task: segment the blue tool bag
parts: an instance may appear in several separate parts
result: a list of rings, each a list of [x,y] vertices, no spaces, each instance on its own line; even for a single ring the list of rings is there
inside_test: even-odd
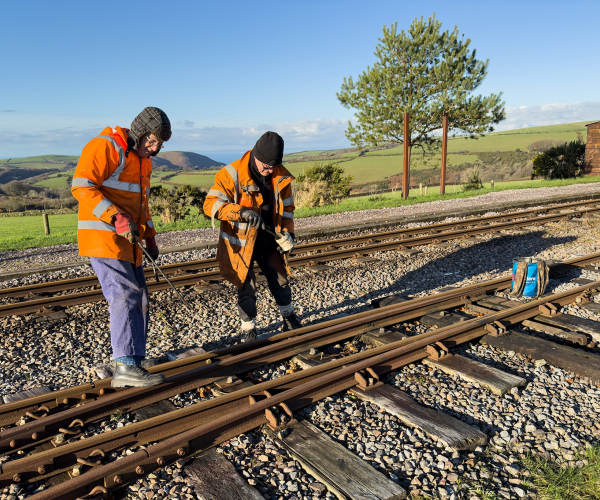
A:
[[[513,262],[512,277],[512,289],[510,295],[516,297],[525,297],[529,298],[541,296],[545,292],[549,277],[549,268],[544,260],[528,257],[524,258],[518,258]]]

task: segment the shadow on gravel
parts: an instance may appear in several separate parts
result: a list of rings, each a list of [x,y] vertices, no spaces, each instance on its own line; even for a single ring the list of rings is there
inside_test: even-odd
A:
[[[375,292],[371,292],[364,296],[346,300],[335,305],[305,312],[311,314],[336,311],[345,306],[349,308],[343,312],[350,314],[355,313],[354,309],[365,306],[365,299],[372,301],[394,294],[403,298],[425,291],[449,286],[458,287],[455,283],[486,273],[494,273],[510,271],[514,258],[532,256],[549,248],[574,241],[576,237],[571,236],[543,238],[545,231],[537,231],[524,234],[510,235],[503,235],[492,240],[479,243],[466,247],[462,247],[444,257],[427,263],[416,270],[410,271],[394,283]],[[569,277],[574,277],[582,272],[575,269]],[[407,263],[416,257],[406,257],[403,262]],[[385,272],[385,265],[381,265],[381,272]],[[354,273],[359,273],[361,268],[357,268]],[[267,328],[273,328],[277,325],[273,324]],[[340,280],[339,274],[336,279]]]

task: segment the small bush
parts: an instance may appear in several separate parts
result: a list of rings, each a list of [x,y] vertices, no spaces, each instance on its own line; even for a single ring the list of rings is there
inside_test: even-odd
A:
[[[158,215],[163,223],[169,223],[183,220],[190,215],[191,207],[196,207],[201,211],[206,197],[206,193],[198,188],[190,185],[181,185],[175,190],[170,191],[159,185],[151,187],[150,194],[151,198],[150,202],[151,212],[152,215]]]
[[[295,189],[295,204],[297,208],[323,206],[334,203],[337,203],[348,196],[350,192],[350,184],[352,176],[343,177],[345,172],[343,168],[330,162],[326,163],[322,163],[316,162],[313,166],[297,177]]]
[[[562,179],[575,178],[583,175],[584,160],[585,154],[585,144],[576,140],[569,143],[553,147],[549,149],[544,153],[533,159],[533,174],[532,178],[539,176],[547,179]]]
[[[464,192],[482,189],[484,187],[481,178],[480,171],[477,167],[470,172],[468,179],[468,183],[463,186],[462,189]]]

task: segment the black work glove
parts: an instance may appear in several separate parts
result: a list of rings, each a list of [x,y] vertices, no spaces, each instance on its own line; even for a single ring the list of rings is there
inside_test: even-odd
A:
[[[155,237],[153,237],[145,239],[146,245],[146,249],[153,261],[156,261],[159,255],[159,249],[156,243]]]
[[[256,228],[265,229],[265,224],[260,215],[256,212],[252,210],[246,208],[242,208],[240,215],[242,219],[246,222],[248,222],[251,227]]]

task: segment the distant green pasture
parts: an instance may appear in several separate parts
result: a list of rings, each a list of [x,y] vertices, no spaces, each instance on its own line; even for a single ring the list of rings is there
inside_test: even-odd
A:
[[[0,167],[17,167],[30,168],[47,169],[64,167],[69,162],[77,163],[79,156],[55,155],[40,155],[42,156],[37,156],[22,158],[13,158],[0,160]],[[53,161],[59,161],[62,163],[50,163]]]
[[[35,182],[34,185],[49,188],[58,189],[70,187],[68,181],[75,171],[63,172],[59,174],[52,174],[47,178],[43,180]]]
[[[214,179],[216,172],[211,173],[213,174],[207,175],[180,174],[166,180],[169,182],[180,184],[187,184],[198,187],[210,189],[214,184]]]
[[[360,184],[378,181],[390,176],[397,175],[402,172],[403,164],[403,155],[396,156],[384,155],[375,155],[367,154],[347,161],[331,160],[345,169],[345,175],[353,176],[352,184]],[[428,165],[422,162],[420,155],[416,154],[412,156],[411,170],[418,170],[441,166],[441,155],[436,156],[431,160],[432,164]],[[478,160],[476,155],[456,154],[448,154],[447,161],[447,165],[456,165],[467,162],[474,163]],[[285,167],[296,177],[301,174],[304,170],[310,168],[314,165],[315,161],[286,163]]]

